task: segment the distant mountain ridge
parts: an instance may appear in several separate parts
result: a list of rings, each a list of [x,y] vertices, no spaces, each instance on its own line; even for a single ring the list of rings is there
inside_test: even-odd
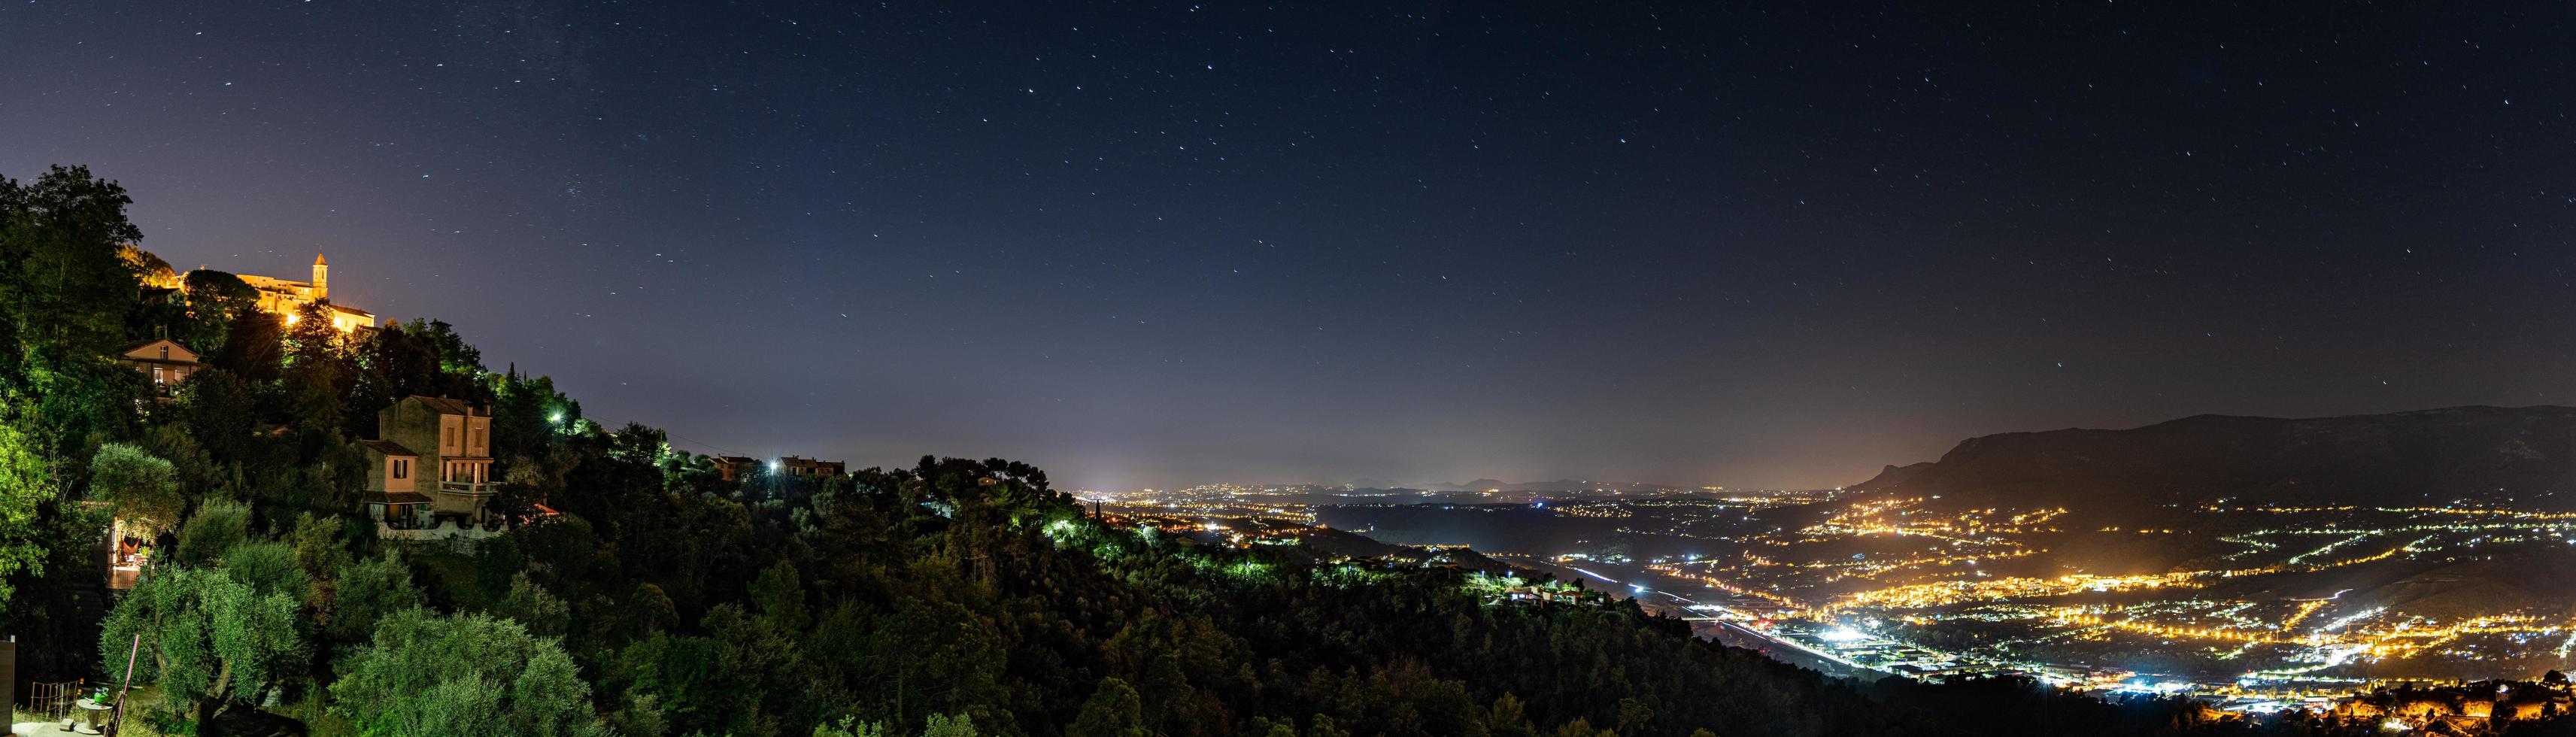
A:
[[[2201,415],[2125,430],[2074,429],[2000,434],[1967,439],[1934,462],[1889,467],[1855,489],[1941,496],[1954,505],[2144,507],[2228,497],[2251,503],[2404,506],[2445,503],[2458,498],[2514,499],[2517,507],[2576,510],[2576,408],[2466,406],[2386,414],[2299,419]]]

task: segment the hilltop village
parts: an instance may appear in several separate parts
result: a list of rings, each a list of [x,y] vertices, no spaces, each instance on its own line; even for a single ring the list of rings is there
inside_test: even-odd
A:
[[[498,534],[505,519],[488,509],[499,492],[491,452],[492,408],[469,397],[404,396],[376,412],[376,436],[356,441],[366,460],[365,493],[360,502],[363,516],[380,524],[379,536],[406,539],[476,538]],[[348,345],[364,345],[380,330],[445,331],[446,326],[427,323],[405,326],[368,311],[332,302],[330,264],[317,252],[307,281],[219,271],[202,266],[181,274],[155,255],[130,242],[117,247],[118,258],[137,276],[141,304],[190,312],[219,312],[246,302],[288,334],[308,318],[337,332]],[[157,402],[178,398],[190,377],[208,367],[208,358],[165,329],[120,347],[117,359],[146,377]],[[717,454],[706,459],[724,481],[733,482],[761,473],[815,478],[845,475],[846,463],[790,456],[767,460]],[[117,535],[114,569],[131,572],[151,555],[148,541]],[[548,411],[547,423],[560,425],[567,420],[560,411]],[[555,513],[539,500],[527,503],[541,514]]]

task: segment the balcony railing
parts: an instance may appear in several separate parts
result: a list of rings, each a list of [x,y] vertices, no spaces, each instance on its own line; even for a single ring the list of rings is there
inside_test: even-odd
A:
[[[489,494],[496,493],[498,484],[491,482],[451,481],[443,481],[438,483],[438,491],[448,493],[471,494]]]

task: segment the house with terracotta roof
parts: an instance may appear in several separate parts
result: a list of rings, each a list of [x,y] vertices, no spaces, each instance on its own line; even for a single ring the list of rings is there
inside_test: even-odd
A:
[[[483,408],[455,398],[416,396],[408,396],[379,412],[379,439],[363,441],[363,451],[373,465],[366,497],[369,515],[398,530],[408,523],[429,523],[442,516],[466,524],[487,523],[486,507],[498,491],[491,477],[491,415]]]
[[[780,458],[773,467],[788,476],[818,478],[845,475],[847,465],[841,461],[827,461],[791,456]]]
[[[165,337],[131,343],[120,349],[118,361],[143,373],[150,381],[154,396],[165,399],[175,395],[179,384],[202,367],[198,354],[174,340]]]
[[[430,497],[420,492],[417,477],[420,455],[395,441],[375,439],[360,441],[361,450],[368,459],[372,470],[362,500],[365,515],[393,529],[417,529],[429,524]]]
[[[846,463],[839,461],[827,461],[800,457],[792,455],[766,461],[744,456],[719,455],[709,458],[723,481],[732,482],[757,473],[767,473],[779,477],[818,478],[846,475]]]
[[[737,481],[743,476],[760,470],[760,462],[750,457],[727,455],[715,455],[709,459],[723,481],[730,482]]]

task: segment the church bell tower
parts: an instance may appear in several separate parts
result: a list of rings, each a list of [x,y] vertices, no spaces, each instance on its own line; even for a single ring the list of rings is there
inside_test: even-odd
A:
[[[312,266],[311,295],[314,300],[328,299],[328,267],[327,263],[321,254],[317,253],[316,259]]]

